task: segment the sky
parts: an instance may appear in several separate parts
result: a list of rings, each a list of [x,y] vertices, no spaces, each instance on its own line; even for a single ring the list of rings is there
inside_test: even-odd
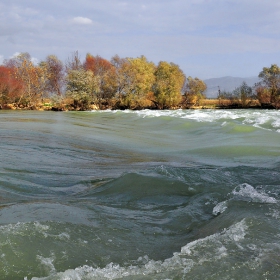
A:
[[[160,61],[168,61],[179,65],[186,75],[203,79],[222,77],[226,76],[243,77],[257,76],[263,67],[270,67],[272,63],[280,65],[280,0],[135,0],[97,0],[0,0],[0,63],[18,53],[27,52],[33,57],[33,61],[42,61],[49,55],[54,54],[64,62],[77,50],[83,61],[87,53],[100,56],[109,60],[116,54],[122,57],[138,57],[142,55],[156,64]]]

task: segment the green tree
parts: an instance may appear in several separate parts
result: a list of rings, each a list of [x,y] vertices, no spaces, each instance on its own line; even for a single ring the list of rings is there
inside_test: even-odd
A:
[[[166,108],[170,108],[178,106],[182,99],[182,92],[183,86],[185,82],[185,76],[183,72],[179,67],[179,66],[173,63],[167,63],[169,62],[160,61],[158,65],[155,72],[155,82],[153,86],[153,90],[158,108],[162,109]]]
[[[66,78],[66,96],[72,98],[74,103],[74,106],[76,109],[79,108],[82,110],[89,109],[90,105],[94,100],[94,93],[97,86],[95,82],[93,73],[91,71],[87,71],[83,69],[78,69],[80,70],[72,70],[68,71],[68,74]]]

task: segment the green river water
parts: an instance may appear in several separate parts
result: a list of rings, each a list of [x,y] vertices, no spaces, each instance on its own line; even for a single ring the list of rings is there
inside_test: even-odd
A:
[[[84,280],[101,279],[155,279],[159,280],[182,279],[279,279],[280,271],[280,110],[193,110],[153,111],[138,111],[47,112],[23,111],[0,111],[0,279],[22,280],[53,279]]]

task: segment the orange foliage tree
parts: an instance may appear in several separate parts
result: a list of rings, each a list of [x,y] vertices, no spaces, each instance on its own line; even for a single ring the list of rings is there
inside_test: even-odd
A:
[[[20,96],[21,96],[23,89],[24,86],[22,82],[15,78],[12,74],[12,69],[6,66],[1,65],[3,66],[0,66],[0,101],[2,106],[9,103],[15,103]]]
[[[12,69],[12,74],[18,81],[24,85],[24,89],[17,102],[19,104],[24,104],[25,106],[29,106],[34,105],[38,102],[39,98],[43,99],[45,92],[45,88],[47,76],[45,67],[35,66],[31,60],[30,54],[26,53],[22,53],[12,59],[6,62],[6,65]]]
[[[115,70],[112,64],[107,60],[99,56],[92,56],[91,54],[87,54],[86,59],[84,63],[84,67],[86,71],[91,71],[93,74],[93,78],[95,82],[96,87],[94,88],[95,90],[94,95],[99,106],[105,105],[106,106],[115,94],[115,88],[114,84]]]

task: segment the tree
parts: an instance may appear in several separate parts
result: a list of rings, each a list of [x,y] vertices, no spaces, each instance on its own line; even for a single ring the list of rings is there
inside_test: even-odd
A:
[[[97,87],[93,72],[84,68],[84,64],[81,61],[79,55],[77,51],[71,54],[73,55],[67,60],[66,65],[66,74],[67,72],[66,81],[66,96],[73,99],[73,104],[75,109],[80,109],[82,110],[89,109],[90,104],[93,103],[94,97],[94,93]]]
[[[23,83],[17,79],[12,75],[12,71],[13,69],[6,66],[0,66],[0,101],[1,105],[4,105],[10,103],[15,103],[17,100],[21,95],[23,91],[23,87],[24,87]]]
[[[271,94],[269,89],[261,84],[262,83],[256,83],[254,87],[254,91],[256,92],[256,96],[258,100],[261,105],[261,106],[265,107],[267,106],[271,106]]]
[[[205,97],[204,93],[207,88],[206,84],[201,80],[197,78],[198,77],[193,78],[189,76],[187,79],[187,81],[185,87],[185,93],[186,102],[190,104],[197,105],[199,105],[201,100],[204,99],[205,99]]]
[[[107,60],[99,56],[95,56],[95,57],[90,54],[87,54],[86,59],[84,65],[84,69],[93,73],[94,78],[96,86],[95,89],[95,96],[100,107],[104,104],[108,104],[111,98],[114,96],[115,92],[114,93],[115,88],[113,86],[111,77],[114,77],[114,68],[112,64]]]
[[[111,64],[113,65],[113,69],[112,74],[109,80],[110,83],[117,99],[115,106],[115,107],[120,108],[128,108],[126,100],[125,100],[131,89],[130,86],[131,85],[130,78],[130,64],[127,58],[121,58],[117,55],[115,55],[111,60]]]
[[[29,53],[27,52],[23,53],[20,53],[15,56],[12,58],[8,60],[4,60],[4,65],[12,69],[12,68],[16,68],[23,64],[25,60],[26,61],[31,61],[31,57]]]
[[[185,76],[183,72],[179,67],[179,66],[173,63],[167,63],[169,62],[160,61],[158,65],[155,72],[155,82],[153,86],[153,90],[158,108],[162,109],[167,108],[176,107],[181,102],[182,98],[182,91],[185,80]]]
[[[154,63],[147,60],[145,56],[142,56],[138,58],[128,58],[129,65],[128,69],[129,69],[127,77],[130,89],[126,97],[126,98],[130,105],[130,107],[137,108],[141,108],[144,106],[150,105],[153,103],[147,98],[150,93],[153,85],[155,81],[155,67]]]
[[[79,108],[83,110],[88,109],[91,103],[93,102],[94,98],[93,94],[95,90],[96,86],[94,79],[93,73],[91,71],[87,71],[83,69],[78,69],[80,70],[73,70],[69,71],[67,76],[66,79],[67,84],[66,87],[66,95],[71,98],[73,99],[75,108]]]
[[[279,107],[280,103],[280,69],[276,64],[272,64],[270,68],[264,67],[262,71],[259,73],[259,77],[261,80],[261,84],[265,87],[270,91],[270,102],[273,106],[278,107]]]
[[[29,106],[38,101],[38,98],[42,98],[44,95],[46,79],[46,68],[44,67],[35,66],[31,60],[31,56],[27,53],[21,53],[14,58],[5,62],[6,66],[12,69],[12,75],[21,82],[22,82],[24,86],[24,90],[17,103],[20,104],[24,100],[25,106]]]
[[[83,66],[83,65],[80,59],[80,57],[78,51],[76,51],[72,53],[71,57],[68,58],[65,65],[66,69],[66,72],[68,72],[72,70],[79,70],[84,67]]]
[[[232,97],[232,96],[231,92],[228,92],[224,90],[222,92],[219,88],[218,95],[219,104],[220,106],[224,106],[228,105],[233,102]],[[230,103],[228,102],[229,100],[230,102]]]
[[[62,86],[63,88],[65,74],[64,73],[64,66],[62,62],[54,55],[51,55],[47,56],[46,60],[41,62],[40,66],[46,69],[46,89],[49,93],[54,94],[61,96],[62,94]]]
[[[88,70],[92,71],[95,76],[99,75],[103,75],[107,72],[112,68],[112,64],[107,60],[99,56],[92,56],[91,54],[87,54],[86,57],[86,59],[84,63],[84,67],[87,71]]]
[[[248,83],[244,82],[240,85],[240,86],[233,91],[232,95],[237,99],[241,101],[241,103],[242,107],[243,107],[247,106],[249,101],[253,98],[254,98],[254,95],[251,87],[246,84]]]

